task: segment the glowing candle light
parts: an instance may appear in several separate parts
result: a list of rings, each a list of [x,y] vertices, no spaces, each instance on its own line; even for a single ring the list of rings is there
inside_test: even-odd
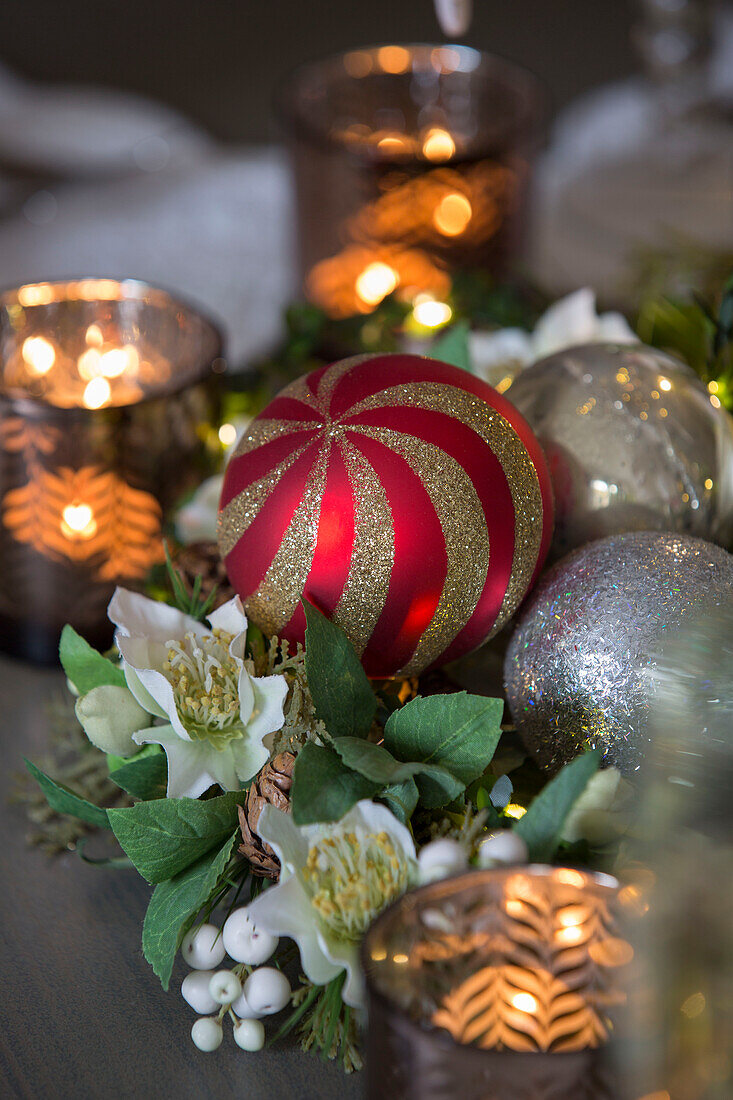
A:
[[[413,308],[413,317],[417,323],[429,328],[436,328],[446,324],[452,318],[452,309],[447,303],[436,300],[427,295],[419,295],[415,300]]]
[[[107,378],[116,378],[123,374],[128,367],[129,363],[128,350],[123,348],[114,348],[103,353],[101,357],[100,364],[102,374]]]
[[[97,377],[88,382],[83,395],[83,402],[86,407],[90,409],[95,409],[100,408],[108,402],[111,396],[111,387],[106,378],[101,377]]]
[[[104,342],[104,338],[100,328],[95,322],[94,324],[89,325],[86,331],[85,336],[86,343],[91,347],[101,347]]]
[[[398,277],[396,271],[387,264],[380,262],[374,262],[367,265],[358,277],[355,285],[356,293],[363,302],[368,305],[376,305],[391,293],[398,284]]]
[[[61,529],[63,534],[68,538],[85,540],[91,538],[97,533],[98,526],[91,506],[85,503],[76,502],[66,506],[62,512]]]
[[[437,206],[433,215],[433,223],[441,234],[447,236],[458,236],[467,228],[472,216],[472,206],[468,199],[463,195],[457,192],[452,192],[444,197]]]
[[[53,345],[42,336],[29,337],[24,340],[22,347],[22,357],[28,368],[35,375],[42,376],[48,373],[55,363],[56,354]]]
[[[536,998],[530,994],[521,992],[514,995],[511,999],[511,1003],[517,1010],[531,1014],[536,1012],[538,1007],[538,1003]]]
[[[454,155],[456,148],[454,140],[447,131],[438,127],[429,130],[423,141],[422,150],[424,156],[428,159],[435,162],[448,160]]]

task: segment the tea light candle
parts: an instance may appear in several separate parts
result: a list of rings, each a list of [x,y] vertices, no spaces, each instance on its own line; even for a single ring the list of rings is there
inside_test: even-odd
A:
[[[202,426],[215,419],[214,365],[221,367],[221,342],[216,328],[199,314],[161,291],[132,280],[85,279],[60,283],[31,284],[0,295],[0,556],[5,567],[0,575],[0,648],[43,661],[54,661],[59,634],[66,621],[90,639],[106,645],[110,639],[105,607],[117,582],[139,587],[153,564],[163,558],[161,535],[164,512],[207,471],[208,459]]]
[[[334,318],[370,312],[392,292],[410,304],[416,295],[428,293],[443,301],[450,292],[452,271],[476,268],[500,275],[516,257],[530,162],[537,138],[540,96],[534,77],[507,63],[464,46],[388,46],[354,51],[302,68],[286,89],[281,101],[294,159],[301,266],[307,296]]]
[[[531,866],[472,872],[409,892],[378,917],[363,940],[362,957],[369,998],[369,1033],[367,1055],[367,1096],[383,1099],[459,1095],[465,1100],[494,1096],[521,1096],[592,1096],[598,1100],[618,1100],[603,1051],[610,1034],[612,1013],[625,999],[616,974],[633,961],[633,950],[618,932],[616,910],[618,883],[612,878],[571,869]]]

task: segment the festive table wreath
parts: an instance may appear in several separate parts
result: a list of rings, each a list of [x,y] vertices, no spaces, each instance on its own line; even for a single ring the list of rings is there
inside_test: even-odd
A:
[[[265,1043],[264,1019],[279,1014],[270,1043],[297,1028],[303,1042],[351,1070],[360,1067],[358,1022],[364,997],[357,945],[372,919],[409,887],[466,869],[533,860],[608,865],[617,857],[618,809],[630,790],[618,769],[633,770],[643,752],[644,720],[618,716],[630,695],[643,711],[639,670],[656,639],[646,617],[658,583],[679,587],[681,610],[705,611],[726,599],[733,573],[730,554],[689,534],[718,535],[717,470],[686,488],[688,508],[649,507],[655,534],[619,534],[582,546],[545,576],[522,610],[506,666],[512,716],[552,775],[527,766],[515,734],[502,730],[504,700],[466,693],[444,677],[441,692],[426,671],[475,648],[512,616],[536,578],[551,540],[552,493],[562,498],[563,484],[521,414],[487,383],[452,365],[401,354],[345,361],[295,380],[248,425],[225,474],[219,537],[233,592],[210,550],[168,565],[170,588],[149,596],[118,589],[108,611],[116,630],[114,651],[98,654],[69,626],[61,638],[60,657],[91,752],[109,771],[102,806],[27,763],[53,810],[114,834],[126,858],[153,888],[141,936],[144,955],[167,990],[178,951],[190,968],[180,990],[196,1015],[191,1038],[203,1052],[218,1049],[228,1019],[238,1047],[255,1052]],[[643,428],[663,399],[645,391],[638,355],[665,381],[673,367],[653,349],[628,348],[614,323],[615,396],[603,415],[620,411]],[[702,432],[712,425],[724,442],[733,435],[717,394],[724,396],[733,311],[730,291],[707,330],[721,380],[705,386],[676,364],[690,401],[706,401]],[[627,657],[596,699],[598,646],[618,649],[621,620],[643,636],[633,659]],[[444,335],[438,352],[459,361],[467,355],[467,333],[460,323]],[[595,610],[595,638],[582,623],[596,592],[604,595]],[[602,404],[592,391],[595,367],[587,382],[589,411]],[[654,583],[640,584],[637,564]]]

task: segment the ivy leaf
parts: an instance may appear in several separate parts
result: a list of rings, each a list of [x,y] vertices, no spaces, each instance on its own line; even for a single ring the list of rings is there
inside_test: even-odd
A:
[[[318,718],[323,721],[329,734],[334,737],[347,736],[363,737],[369,732],[377,709],[377,701],[368,679],[352,645],[342,630],[330,621],[315,607],[304,600],[303,604],[307,621],[305,662],[307,678]]]
[[[461,693],[416,698],[391,715],[385,727],[384,746],[399,760],[439,765],[451,773],[465,787],[482,775],[492,758],[500,737],[503,700]],[[429,787],[432,781],[428,775],[417,782],[423,796],[423,787]]]
[[[60,661],[68,678],[74,685],[80,694],[84,695],[96,687],[108,685],[127,687],[123,670],[107,658],[103,656],[81,637],[68,623],[62,630],[59,648]]]
[[[222,842],[236,828],[238,819],[237,808],[244,800],[247,791],[237,791],[203,801],[191,798],[170,799],[166,798],[139,802],[129,808],[111,809],[108,814],[111,826],[120,844],[140,874],[150,883],[159,883],[174,877]]]
[[[346,766],[331,748],[322,748],[308,741],[298,754],[294,770],[291,800],[293,819],[297,826],[337,821],[361,799],[373,797],[380,790],[380,785],[369,780]]]
[[[460,321],[446,330],[444,334],[433,343],[431,350],[431,357],[461,368],[468,371],[472,370],[469,349],[469,335],[470,327],[468,321]]]
[[[378,796],[380,800],[384,802],[397,819],[406,825],[410,820],[419,800],[419,793],[414,778],[409,778],[400,784],[387,787]]]
[[[422,798],[423,804],[430,809],[450,802],[463,792],[465,785],[443,767],[419,762],[400,762],[384,747],[361,739],[344,737],[335,739],[333,747],[348,767],[381,786],[398,786],[414,778],[421,777],[418,783],[425,779],[426,797]]]
[[[165,799],[167,784],[167,762],[163,751],[136,757],[110,773],[110,779],[118,786],[133,796],[142,800]]]
[[[563,825],[573,805],[585,789],[589,780],[599,768],[602,754],[598,748],[579,756],[569,763],[551,780],[533,800],[526,813],[513,827],[513,831],[524,839],[528,847],[530,860],[536,862],[547,862],[552,859],[558,846]]]
[[[146,959],[160,979],[163,989],[167,991],[176,954],[185,935],[194,922],[196,916],[212,894],[227,867],[237,835],[236,830],[215,853],[209,853],[173,878],[157,885],[151,897],[144,921],[142,939],[143,952]]]
[[[24,762],[31,775],[38,783],[50,807],[57,812],[70,815],[95,826],[107,829],[111,828],[107,811],[80,797],[64,785],[58,783],[39,769],[31,762],[24,758]]]

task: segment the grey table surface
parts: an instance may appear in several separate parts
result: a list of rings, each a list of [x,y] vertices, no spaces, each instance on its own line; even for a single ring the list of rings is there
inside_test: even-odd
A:
[[[2,751],[0,774],[0,925],[2,940],[0,960],[0,1096],[53,1100],[104,1100],[108,1097],[213,1098],[245,1097],[249,1100],[355,1100],[363,1095],[363,1073],[346,1078],[339,1069],[293,1047],[248,1054],[237,1049],[229,1034],[216,1054],[199,1053],[188,1036],[194,1015],[176,991],[185,970],[177,964],[170,992],[165,994],[141,954],[140,930],[150,890],[134,871],[86,866],[73,851],[52,858],[25,842],[29,827],[23,807],[10,802],[9,795],[24,756],[40,758],[48,745],[47,701],[64,689],[62,673],[0,658],[0,732]]]

